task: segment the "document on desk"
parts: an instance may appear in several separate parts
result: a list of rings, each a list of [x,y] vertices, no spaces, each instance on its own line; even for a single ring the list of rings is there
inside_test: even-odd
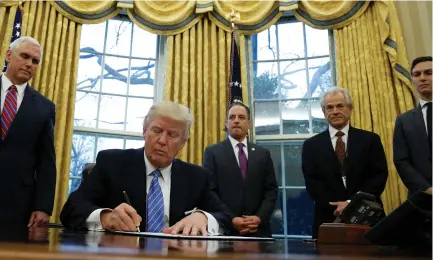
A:
[[[225,241],[233,240],[254,241],[272,241],[276,240],[273,238],[257,237],[253,237],[231,236],[196,236],[176,235],[160,233],[146,232],[136,232],[118,231],[113,232],[119,234],[131,235],[149,237],[155,237],[167,239],[183,239],[204,240],[227,240]]]

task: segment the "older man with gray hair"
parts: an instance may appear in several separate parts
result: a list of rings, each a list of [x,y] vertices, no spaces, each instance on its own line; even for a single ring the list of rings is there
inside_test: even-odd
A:
[[[323,132],[312,137],[304,142],[302,153],[302,168],[308,193],[315,202],[314,211],[315,209],[312,234],[317,239],[319,226],[323,223],[332,223],[341,213],[348,204],[348,200],[359,191],[375,195],[380,203],[380,196],[384,190],[388,174],[386,159],[383,147],[379,136],[374,133],[352,127],[349,122],[353,107],[351,97],[345,88],[331,88],[324,93],[321,102],[322,111],[329,124],[328,129]]]
[[[30,37],[26,36],[17,39],[12,43],[6,53],[7,69],[0,77],[1,114],[0,149],[0,176],[2,180],[0,184],[0,222],[10,226],[38,227],[42,226],[48,222],[53,208],[56,183],[56,168],[54,140],[55,105],[49,100],[31,87],[28,83],[35,74],[42,57],[42,49],[38,41]]]
[[[209,171],[199,166],[187,163],[175,158],[188,139],[190,127],[193,122],[193,117],[188,108],[180,104],[168,101],[164,101],[151,107],[143,123],[143,135],[145,142],[144,148],[123,150],[106,150],[99,153],[96,160],[96,164],[88,178],[76,191],[71,194],[61,213],[61,221],[67,227],[75,229],[88,229],[95,230],[100,229],[112,231],[136,231],[161,232],[175,234],[193,235],[202,234],[217,235],[223,228],[220,224],[227,226],[231,220],[225,215],[223,206],[215,193],[210,190],[209,179]]]

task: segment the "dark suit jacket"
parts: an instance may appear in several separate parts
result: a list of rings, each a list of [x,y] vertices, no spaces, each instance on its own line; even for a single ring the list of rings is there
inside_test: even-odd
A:
[[[228,213],[232,219],[244,215],[254,215],[259,217],[262,223],[259,227],[258,232],[250,235],[255,236],[270,237],[271,233],[269,220],[275,206],[278,190],[272,159],[268,150],[249,142],[247,146],[248,148],[248,169],[245,181],[243,180],[239,166],[229,139],[227,139],[219,143],[210,146],[205,149],[203,166],[210,170],[212,178],[212,187],[217,193],[222,201],[227,207]],[[239,232],[234,229],[231,224],[231,235],[239,235]]]
[[[91,173],[75,192],[70,195],[62,210],[60,217],[62,224],[67,227],[75,229],[85,229],[88,216],[95,210],[101,208],[109,208],[113,209],[125,201],[123,190],[127,193],[132,205],[143,219],[139,230],[146,231],[146,200],[147,196],[146,185],[146,167],[144,159],[144,148],[136,149],[120,150],[116,149],[101,151],[97,157],[96,163]],[[184,213],[197,207],[213,215],[220,224],[226,225],[231,220],[222,212],[220,203],[216,195],[210,191],[209,178],[209,172],[204,168],[175,159],[172,164],[171,175],[170,208],[169,221],[170,227],[185,217]]]
[[[332,223],[335,219],[333,213],[336,208],[335,206],[330,206],[329,202],[345,201],[350,199],[355,194],[360,191],[372,194],[378,197],[380,203],[380,197],[385,187],[388,174],[386,159],[383,147],[380,138],[377,134],[352,127],[350,127],[348,136],[347,147],[347,156],[344,166],[346,174],[346,189],[344,186],[341,173],[341,167],[332,145],[329,129],[305,141],[303,146],[302,155],[302,167],[307,191],[315,203],[315,210],[312,233],[314,238],[317,238],[319,226],[323,223]]]
[[[432,187],[432,153],[429,147],[428,137],[422,113],[420,105],[419,106],[397,117],[395,124],[394,137],[394,163],[400,176],[410,193],[420,190],[425,191],[427,188]]]
[[[0,222],[10,225],[27,225],[32,211],[42,211],[51,215],[53,207],[56,181],[56,167],[55,160],[54,139],[55,105],[50,101],[39,93],[27,85],[24,94],[23,100],[4,140],[0,139],[0,176],[2,180],[0,184]],[[1,75],[0,77],[0,90],[1,88]]]

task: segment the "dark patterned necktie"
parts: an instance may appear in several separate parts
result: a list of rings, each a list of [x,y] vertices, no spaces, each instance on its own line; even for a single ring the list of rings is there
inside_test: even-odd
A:
[[[1,116],[1,135],[3,139],[4,139],[11,125],[15,118],[17,111],[17,90],[16,86],[13,85],[9,87],[9,88],[5,98],[3,109]]]
[[[342,136],[346,135],[341,131],[339,131],[336,133],[337,139],[335,148],[335,152],[341,164],[343,165],[344,160],[346,157],[346,149],[344,141],[342,140]]]
[[[247,157],[243,149],[244,145],[243,143],[238,143],[237,145],[239,149],[238,155],[239,159],[239,167],[240,167],[243,179],[245,179],[247,172],[247,163],[248,165]]]
[[[424,105],[427,107],[427,129],[429,142],[430,150],[432,150],[432,102],[429,102]]]

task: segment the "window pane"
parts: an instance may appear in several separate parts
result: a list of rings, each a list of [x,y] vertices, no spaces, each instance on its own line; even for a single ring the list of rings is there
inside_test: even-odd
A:
[[[287,223],[288,235],[300,235],[311,236],[311,232],[314,212],[313,207],[313,202],[310,198],[306,190],[307,189],[286,189],[286,199],[287,211],[286,215]]]
[[[298,143],[284,143],[284,156],[285,168],[286,186],[305,186],[304,178],[301,166],[302,162],[302,144]]]
[[[125,149],[127,149],[134,148],[132,149],[143,148],[144,146],[144,142],[143,138],[139,139],[128,139],[126,140]]]
[[[253,46],[255,47],[253,51],[254,52],[256,52],[253,58],[256,60],[274,60],[278,58],[277,56],[276,39],[276,26],[273,24],[270,28],[262,32],[257,35],[257,46]]]
[[[150,97],[154,97],[154,90],[155,68],[155,61],[134,59],[131,61],[130,84],[129,91],[129,95],[137,96]]]
[[[255,102],[254,108],[255,112],[255,117],[254,124],[256,131],[256,135],[261,135],[280,134],[280,124],[281,122],[279,112],[279,102]]]
[[[82,134],[74,133],[72,139],[71,163],[70,168],[70,180],[69,193],[76,190],[79,186],[81,182],[82,171],[85,163],[94,162],[95,160],[94,156],[95,144],[95,136],[90,134]]]
[[[154,58],[156,57],[157,47],[157,35],[146,31],[142,29],[135,25],[134,26],[133,40],[132,47],[132,56],[137,57],[150,58]]]
[[[281,148],[280,142],[272,144],[273,143],[267,143],[263,144],[259,143],[259,145],[269,150],[270,152],[273,163],[277,181],[279,187],[280,186],[282,185],[282,173],[281,154]]]
[[[124,145],[124,139],[122,136],[121,138],[115,137],[111,137],[107,135],[100,135],[99,137],[98,135],[97,149],[97,153],[99,153],[99,151],[110,149],[123,149]]]
[[[294,100],[292,101],[287,101],[283,103],[283,110],[282,114],[283,122],[283,134],[305,134],[309,133],[309,104],[308,100]]]
[[[142,132],[143,125],[143,121],[145,116],[153,104],[153,99],[137,98],[129,98],[128,101],[128,108],[127,121],[126,130],[129,131],[138,132]]]
[[[300,61],[281,62],[280,67],[280,78],[281,96],[283,99],[286,98],[288,99],[308,97],[307,90],[306,64],[304,60]]]
[[[116,20],[112,19],[108,21],[107,41],[105,52],[111,54],[128,56],[130,55],[131,35],[132,27],[132,23],[129,21]]]
[[[323,112],[321,108],[320,101],[319,99],[312,99],[311,101],[310,99],[312,117],[312,121],[313,133],[319,133],[327,129],[328,127],[328,123],[324,116]]]
[[[312,28],[308,26],[304,26],[306,27],[306,34],[307,44],[308,56],[310,57],[322,55],[329,55],[329,45],[328,30],[321,30]]]
[[[98,128],[114,130],[124,130],[125,106],[126,98],[122,97],[107,95],[101,95],[101,101],[99,115],[99,123]]]
[[[127,91],[127,83],[128,75],[129,59],[127,58],[113,57],[109,56],[105,56],[104,73],[104,77],[102,83],[102,92],[106,93],[117,94],[121,94],[125,95]]]
[[[254,65],[256,65],[254,72],[253,85],[254,91],[254,97],[257,101],[257,99],[278,99],[278,68],[276,62],[260,62]]]
[[[78,66],[77,81],[77,90],[83,90],[90,91],[99,92],[100,89],[102,68],[102,54],[96,54],[81,52]]]
[[[299,22],[294,23],[287,23],[278,25],[279,49],[279,53],[280,59],[296,58],[301,58],[305,57],[303,28],[303,24]]]
[[[321,58],[313,59],[308,60],[309,70],[309,81],[310,93],[312,93],[312,97],[320,97],[328,88],[332,87],[332,81],[330,65],[330,61],[329,57],[325,58]]]
[[[96,127],[96,121],[98,101],[99,94],[94,94],[78,91],[77,90],[76,97],[75,109],[74,118],[74,126],[87,127],[92,127],[92,128]]]
[[[277,199],[274,211],[270,218],[270,226],[272,234],[284,234],[284,230],[283,215],[285,215],[285,213],[283,213],[282,199],[283,195],[282,189],[279,189],[277,197]]]
[[[81,34],[80,47],[81,49],[85,48],[88,51],[96,51],[102,53],[104,44],[105,34],[106,23],[104,21],[103,23],[97,24],[83,24]]]

